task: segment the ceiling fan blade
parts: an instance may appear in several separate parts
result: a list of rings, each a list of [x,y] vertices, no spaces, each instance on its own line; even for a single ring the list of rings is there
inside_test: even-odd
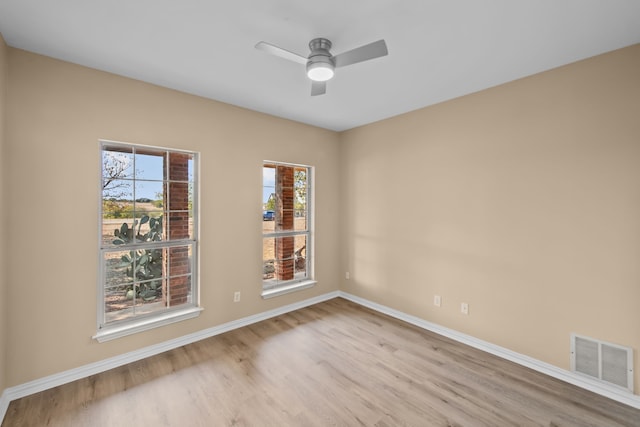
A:
[[[312,81],[312,83],[311,96],[315,96],[322,95],[326,93],[326,82],[322,81]]]
[[[378,41],[374,42],[334,56],[335,64],[336,67],[342,67],[372,59],[388,55],[387,45],[383,39]]]
[[[256,43],[255,48],[275,56],[305,65],[308,60],[307,58],[279,47],[263,41]]]

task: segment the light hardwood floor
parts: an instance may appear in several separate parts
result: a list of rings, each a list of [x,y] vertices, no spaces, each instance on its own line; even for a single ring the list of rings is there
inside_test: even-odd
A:
[[[640,426],[640,411],[594,394],[338,298],[214,337],[100,374],[14,401],[10,405],[2,426],[392,426],[596,426],[601,427]]]

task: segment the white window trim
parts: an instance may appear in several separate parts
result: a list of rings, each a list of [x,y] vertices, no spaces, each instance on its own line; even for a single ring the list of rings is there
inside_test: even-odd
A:
[[[202,307],[190,307],[173,311],[167,311],[145,318],[135,319],[124,324],[118,324],[110,326],[106,326],[99,330],[92,338],[101,343],[126,336],[185,320],[197,317],[203,309]]]
[[[175,308],[111,324],[104,324],[104,280],[102,243],[102,192],[99,190],[98,203],[98,240],[99,244],[98,257],[99,267],[97,313],[97,333],[91,337],[101,343],[189,319],[198,317],[204,309],[200,306],[199,235],[199,192],[200,156],[197,152],[164,147],[153,146],[100,139],[99,144],[99,188],[101,188],[103,176],[102,167],[102,158],[104,147],[109,146],[136,147],[175,152],[194,154],[194,205],[193,209],[194,221],[193,229],[194,239],[188,243],[193,244],[195,254],[192,263],[192,302]]]
[[[262,299],[267,299],[306,289],[314,286],[318,282],[314,280],[302,280],[304,281],[291,282],[287,282],[284,285],[262,291]]]

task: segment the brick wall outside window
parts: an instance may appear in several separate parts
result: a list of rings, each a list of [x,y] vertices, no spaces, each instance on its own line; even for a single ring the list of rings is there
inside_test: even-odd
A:
[[[294,168],[289,166],[277,166],[276,169],[276,231],[287,231],[294,230]],[[275,271],[276,279],[281,280],[293,280],[295,264],[294,266],[295,238],[291,236],[289,237],[281,237],[276,240],[276,254]]]
[[[190,235],[189,228],[189,171],[188,167],[190,156],[182,153],[169,153],[168,194],[165,193],[165,198],[168,202],[168,219],[165,223],[170,240],[188,239]],[[188,249],[184,247],[169,248],[166,268],[171,276],[181,275],[164,282],[163,299],[169,306],[173,306],[185,303],[188,299],[190,278],[186,274],[190,273],[189,269],[190,265]]]

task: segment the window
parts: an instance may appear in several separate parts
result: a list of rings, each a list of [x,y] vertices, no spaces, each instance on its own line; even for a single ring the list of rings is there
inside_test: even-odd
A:
[[[263,298],[271,297],[314,285],[312,272],[313,262],[313,246],[311,230],[311,216],[310,201],[312,200],[311,167],[273,162],[263,162],[263,213],[262,217],[263,229]]]
[[[102,166],[100,232],[100,276],[98,298],[98,334],[94,338],[103,341],[198,315],[198,292],[196,272],[197,230],[197,153],[111,142],[101,141]]]

